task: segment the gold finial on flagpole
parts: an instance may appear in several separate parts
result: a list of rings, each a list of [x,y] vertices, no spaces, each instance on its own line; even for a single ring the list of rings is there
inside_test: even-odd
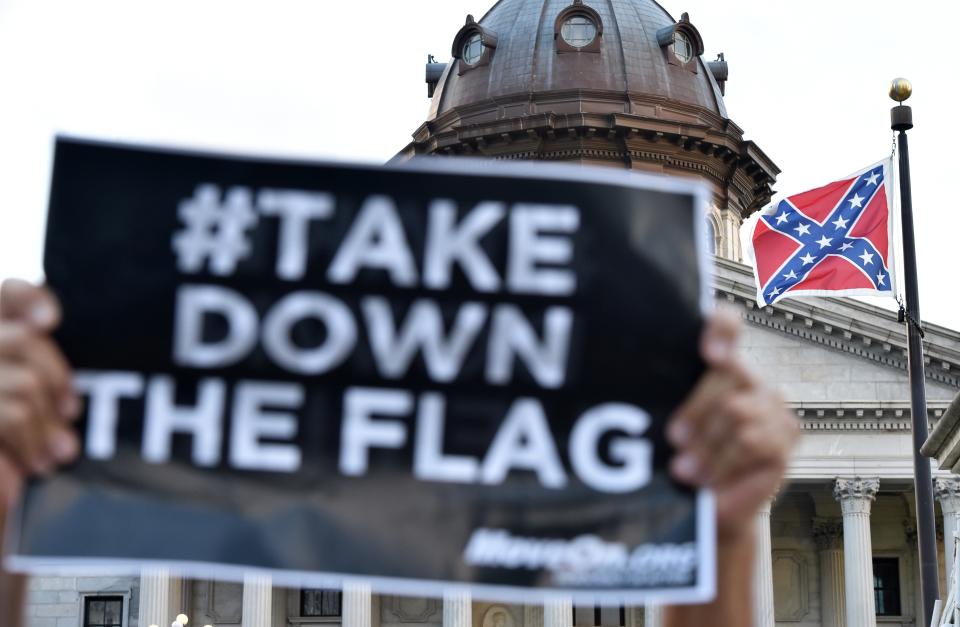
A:
[[[912,94],[912,85],[909,80],[901,77],[893,79],[890,84],[889,93],[890,98],[897,102],[901,103],[910,98]]]

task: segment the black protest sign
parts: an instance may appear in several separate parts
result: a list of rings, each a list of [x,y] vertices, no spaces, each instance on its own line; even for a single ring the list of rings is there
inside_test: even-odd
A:
[[[30,571],[101,566],[129,570],[154,561],[172,564],[192,576],[235,578],[246,568],[266,569],[286,585],[335,585],[347,577],[363,577],[381,592],[438,594],[444,584],[471,584],[475,596],[522,601],[534,590],[564,591],[592,601],[697,600],[712,594],[713,540],[711,501],[669,480],[663,423],[703,372],[697,352],[705,280],[697,244],[703,191],[687,182],[605,170],[434,159],[393,167],[325,165],[155,151],[60,139],[56,150],[45,256],[48,283],[63,302],[66,320],[56,337],[72,364],[87,408],[79,426],[85,450],[78,464],[27,491],[11,566]]]

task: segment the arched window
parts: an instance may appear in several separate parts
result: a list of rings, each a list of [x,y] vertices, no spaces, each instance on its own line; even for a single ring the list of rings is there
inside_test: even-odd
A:
[[[715,254],[720,254],[722,238],[721,234],[719,220],[712,214],[707,216],[705,221],[706,225],[704,232],[705,247],[708,253]]]
[[[706,221],[705,236],[705,244],[707,252],[714,254],[716,254],[716,233],[712,219],[708,218]]]

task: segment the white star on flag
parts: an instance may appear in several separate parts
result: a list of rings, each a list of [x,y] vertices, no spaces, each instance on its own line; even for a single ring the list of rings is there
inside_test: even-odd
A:
[[[833,221],[832,224],[836,225],[836,230],[843,229],[847,227],[848,220],[843,218],[842,216],[838,216],[837,220]]]
[[[822,249],[830,245],[832,241],[832,238],[826,238],[825,235],[824,235],[816,243],[820,245],[821,249]]]
[[[787,274],[783,275],[785,279],[796,279],[797,277],[796,273],[792,270]]]
[[[778,286],[771,291],[769,295],[772,297],[779,295],[781,291]]]
[[[851,208],[855,207],[862,208],[862,202],[866,198],[861,197],[857,194],[852,198],[847,200],[851,204]]]
[[[810,225],[806,224],[801,224],[796,228],[792,230],[797,231],[799,236],[808,235],[809,233]]]
[[[811,264],[817,259],[808,253],[800,258],[803,262],[804,267],[805,266]]]
[[[863,261],[864,266],[872,264],[874,255],[864,250],[863,254],[859,256]]]
[[[866,179],[866,183],[869,184],[876,185],[877,181],[881,174],[877,173],[871,173],[871,175]]]
[[[842,252],[847,250],[853,247],[852,243],[846,242],[840,247],[840,251]]]
[[[880,286],[884,285],[885,280],[885,276],[882,272],[877,275],[877,279]]]
[[[786,211],[783,212],[783,213],[779,215],[776,219],[778,225],[782,224],[788,220],[788,215]]]

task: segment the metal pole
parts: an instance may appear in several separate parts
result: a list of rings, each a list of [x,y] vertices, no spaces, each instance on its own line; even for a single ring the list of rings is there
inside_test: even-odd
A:
[[[891,110],[892,129],[897,132],[899,163],[902,231],[903,244],[906,321],[908,340],[908,356],[913,436],[913,447],[921,590],[924,612],[924,625],[929,625],[939,593],[939,582],[935,526],[933,492],[930,461],[920,453],[920,449],[928,437],[927,412],[925,389],[924,361],[920,322],[918,287],[908,143],[906,131],[913,127],[911,108],[901,104]]]

